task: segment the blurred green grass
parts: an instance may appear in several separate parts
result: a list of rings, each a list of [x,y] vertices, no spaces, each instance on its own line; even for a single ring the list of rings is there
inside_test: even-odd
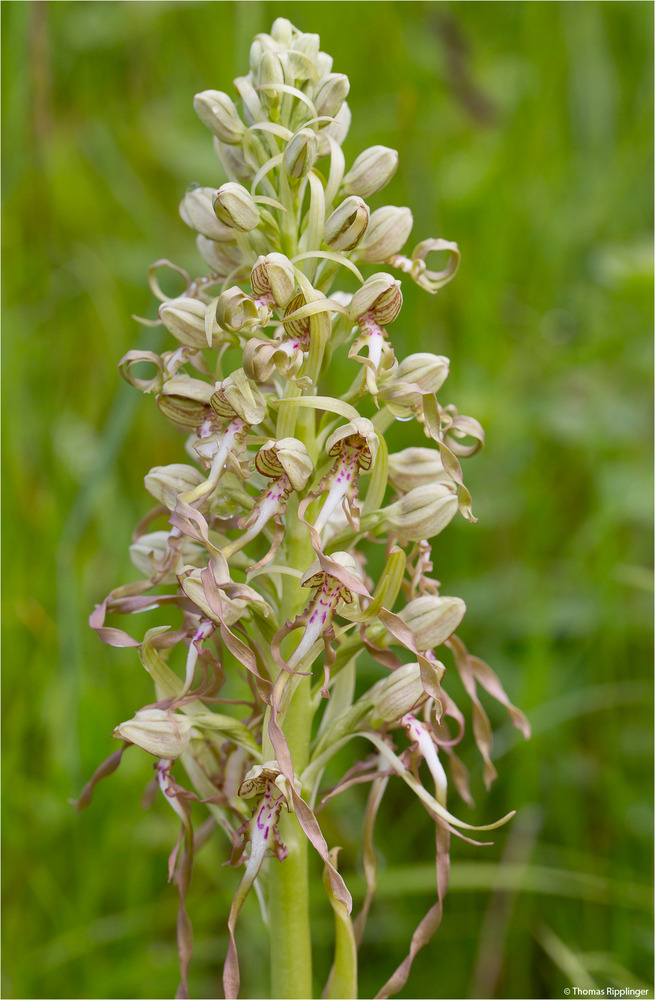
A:
[[[475,770],[476,818],[487,821],[515,807],[519,816],[487,849],[455,844],[453,886],[437,938],[417,959],[403,997],[536,997],[560,995],[564,985],[651,986],[651,635],[652,3],[122,2],[3,3],[4,247],[4,932],[3,997],[161,997],[174,992],[176,890],[165,882],[166,858],[177,832],[163,804],[143,813],[139,804],[150,766],[135,755],[99,790],[92,808],[76,818],[68,801],[111,749],[110,730],[151,697],[148,683],[131,653],[101,646],[84,625],[91,606],[130,574],[126,551],[133,526],[149,505],[141,480],[150,466],[177,460],[181,442],[144,400],[119,383],[115,364],[126,350],[160,336],[137,326],[129,316],[154,314],[144,271],[159,256],[197,268],[192,239],[176,213],[188,182],[220,183],[210,139],[192,111],[192,94],[208,87],[231,91],[231,79],[246,70],[249,39],[281,15],[320,37],[350,81],[353,127],[344,147],[349,161],[366,145],[383,142],[401,151],[399,174],[375,202],[413,206],[416,240],[435,234],[459,241],[464,259],[457,280],[435,299],[409,287],[393,335],[398,355],[428,349],[451,357],[448,398],[485,425],[488,447],[465,469],[479,522],[454,525],[435,545],[435,570],[446,591],[467,599],[463,639],[493,665],[536,729],[527,746],[501,728],[496,743],[500,777],[488,797]],[[381,889],[362,952],[362,995],[372,995],[403,955],[413,928],[429,905],[430,822],[401,795],[382,806]],[[226,945],[225,916],[236,878],[218,841],[201,852],[188,904],[197,934],[191,995],[217,997]],[[266,946],[254,900],[248,900],[241,927],[244,996],[266,996]],[[355,869],[360,797],[354,789],[326,822],[328,840],[344,844],[344,862]],[[317,977],[330,966],[331,919],[320,896],[315,901]],[[407,443],[403,427],[394,429],[396,446]]]

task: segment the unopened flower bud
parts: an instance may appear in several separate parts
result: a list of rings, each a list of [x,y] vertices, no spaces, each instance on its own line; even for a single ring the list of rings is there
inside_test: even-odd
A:
[[[326,222],[324,240],[331,249],[339,251],[346,251],[351,250],[360,244],[369,224],[369,208],[363,200],[352,195],[344,200],[330,216]]]
[[[450,478],[443,466],[439,452],[436,448],[411,447],[400,452],[389,456],[388,467],[388,475],[389,481],[395,490],[400,493],[406,493],[417,487],[439,482],[450,483]]]
[[[295,52],[302,52],[307,58],[303,60],[303,65],[306,66],[316,62],[321,46],[321,40],[319,36],[307,31],[301,31],[293,41],[292,50]]]
[[[234,242],[235,236],[234,229],[225,225],[218,220],[213,208],[213,200],[215,192],[213,188],[195,186],[187,191],[184,198],[180,204],[180,216],[187,225],[203,236],[211,240],[221,242]]]
[[[444,383],[449,371],[449,359],[443,356],[439,356],[429,353],[416,353],[408,356],[401,361],[396,372],[397,380],[417,384],[424,393],[436,392]]]
[[[254,77],[258,87],[259,96],[263,106],[269,109],[277,108],[283,92],[278,88],[285,83],[284,71],[277,53],[271,50],[266,50],[261,54]]]
[[[380,388],[379,397],[384,400],[395,415],[402,415],[403,411],[421,404],[422,396],[437,392],[444,383],[449,371],[449,359],[427,353],[420,353],[409,356],[403,360],[389,380]]]
[[[193,723],[190,717],[179,713],[172,713],[167,710],[153,708],[139,710],[133,719],[118,726],[112,735],[116,738],[126,740],[139,746],[154,756],[164,759],[174,759],[180,756],[189,745]]]
[[[316,133],[310,128],[303,128],[294,134],[287,144],[284,154],[284,161],[287,174],[294,179],[301,179],[308,174],[315,162],[318,154],[318,141]]]
[[[427,698],[421,681],[419,664],[415,662],[400,666],[389,675],[378,682],[370,689],[369,694],[373,702],[372,725],[397,721],[408,712],[420,706]]]
[[[320,79],[328,75],[332,71],[333,65],[333,59],[327,52],[320,51],[315,60],[314,67],[318,78]]]
[[[196,348],[207,348],[206,318],[207,304],[195,298],[183,296],[163,303],[159,309],[159,316],[166,329],[179,341],[185,345]]]
[[[258,207],[249,191],[240,184],[233,182],[228,182],[219,188],[215,195],[213,202],[214,211],[218,219],[227,226],[240,232],[248,232],[256,228],[260,221],[260,213]]]
[[[164,466],[155,466],[145,477],[144,483],[148,492],[161,504],[172,511],[175,507],[179,494],[188,492],[204,481],[205,477],[196,467],[178,463]]]
[[[463,619],[466,609],[464,601],[457,597],[424,595],[409,602],[399,615],[413,631],[417,647],[421,651],[431,649],[445,642],[457,628]]]
[[[295,285],[295,274],[294,267],[286,256],[280,253],[274,252],[264,256],[260,256],[253,267],[250,280],[254,293],[259,296],[272,295],[278,307],[285,307],[293,296]]]
[[[178,375],[166,381],[161,392],[156,398],[157,405],[162,413],[173,423],[180,428],[189,429],[194,429],[200,426],[206,418],[209,412],[208,408],[212,395],[212,386],[204,382],[185,375]]]
[[[315,65],[319,55],[320,47],[320,38],[318,34],[308,33],[299,33],[293,42],[288,53],[289,61],[297,83],[301,83],[311,78],[315,72]]]
[[[268,478],[277,479],[283,475],[287,476],[295,491],[303,489],[313,471],[313,465],[305,445],[294,437],[288,437],[277,441],[269,440],[259,451],[255,459],[256,470]]]
[[[197,94],[194,98],[194,108],[200,119],[221,141],[231,145],[239,143],[245,131],[245,127],[238,114],[235,104],[227,94],[213,90],[208,90]]]
[[[349,310],[351,318],[356,322],[361,316],[370,315],[374,321],[381,326],[385,326],[396,318],[402,306],[402,294],[400,288],[400,281],[385,272],[380,272],[368,278],[362,286],[355,292],[351,301]]]
[[[237,369],[222,382],[217,384],[216,390],[211,397],[211,405],[218,414],[226,419],[230,419],[236,415],[249,425],[253,426],[259,423],[264,419],[267,410],[266,401],[256,384],[247,379],[243,369]]]
[[[343,191],[347,194],[357,195],[363,198],[367,198],[383,188],[395,174],[399,160],[398,151],[385,146],[377,145],[364,150],[356,159],[351,169],[345,176],[342,183]]]
[[[270,34],[271,38],[280,46],[284,49],[290,48],[294,40],[294,36],[298,34],[298,31],[288,19],[279,16],[273,23]]]
[[[454,488],[444,483],[438,483],[433,485],[417,487],[384,510],[384,522],[397,537],[410,541],[419,541],[430,538],[443,530],[456,514],[458,507],[457,497]]]
[[[413,215],[408,207],[385,206],[372,213],[366,235],[357,249],[356,258],[365,262],[373,262],[384,261],[401,250],[408,238],[413,225]]]
[[[235,332],[245,329],[253,331],[259,324],[259,311],[256,302],[238,287],[238,285],[224,291],[219,297],[216,308],[216,315],[219,325],[224,329]]]
[[[314,96],[314,105],[319,116],[335,117],[341,108],[350,89],[350,84],[347,76],[339,73],[329,73],[318,82]]]

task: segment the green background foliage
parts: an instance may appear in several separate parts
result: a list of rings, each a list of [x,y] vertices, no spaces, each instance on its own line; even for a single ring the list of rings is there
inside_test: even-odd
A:
[[[422,349],[450,356],[452,373],[439,398],[482,420],[488,447],[464,467],[479,523],[454,522],[434,545],[435,574],[469,609],[460,633],[468,646],[490,662],[534,726],[533,740],[524,745],[496,711],[498,781],[487,797],[471,746],[463,754],[474,770],[475,811],[451,798],[461,817],[487,823],[514,807],[519,815],[485,848],[453,843],[453,881],[439,934],[417,960],[402,997],[558,997],[565,986],[650,986],[650,672],[650,428],[652,3],[138,2],[3,3],[4,183],[4,622],[4,997],[153,998],[172,995],[177,983],[175,940],[177,891],[166,883],[166,859],[178,833],[174,816],[161,800],[144,812],[139,801],[152,772],[144,754],[133,752],[77,818],[70,803],[99,762],[116,748],[110,731],[153,696],[134,652],[103,647],[86,626],[86,615],[110,588],[135,577],[126,555],[132,528],[150,505],[141,480],[151,466],[180,460],[182,442],[152,404],[120,381],[115,365],[128,348],[163,344],[161,332],[140,328],[129,316],[156,314],[144,279],[148,264],[162,256],[199,271],[192,236],[176,215],[186,185],[221,183],[209,135],[193,113],[192,94],[211,87],[231,92],[231,79],[246,71],[249,39],[280,15],[321,36],[323,47],[350,78],[353,124],[344,148],[348,163],[366,145],[384,143],[400,150],[400,169],[388,189],[371,201],[413,207],[415,242],[432,234],[459,241],[464,259],[458,278],[434,299],[404,281],[405,307],[391,331],[398,356]],[[361,953],[362,996],[371,996],[404,955],[414,926],[434,900],[432,822],[400,789],[383,806],[378,828],[381,862],[380,890]],[[227,844],[218,838],[200,853],[188,902],[197,935],[191,995],[218,997],[229,901],[239,874],[224,866]],[[340,843],[346,877],[361,900],[357,850],[363,792],[355,788],[322,815],[329,843]],[[239,927],[244,997],[267,996],[266,941],[253,897]],[[332,924],[319,881],[314,903],[317,987],[329,968]],[[390,431],[396,448],[410,443],[405,424]]]

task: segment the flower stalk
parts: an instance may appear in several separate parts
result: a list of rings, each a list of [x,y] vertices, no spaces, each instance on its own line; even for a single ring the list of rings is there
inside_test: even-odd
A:
[[[368,206],[399,166],[397,152],[381,145],[362,151],[347,171],[341,146],[350,126],[349,82],[320,48],[319,39],[280,19],[251,46],[249,73],[235,80],[237,99],[211,89],[195,96],[194,108],[211,133],[224,180],[189,188],[179,208],[183,222],[194,231],[204,271],[194,278],[166,260],[152,266],[150,278],[161,321],[178,343],[167,353],[129,351],[118,367],[124,379],[155,400],[163,416],[186,435],[186,454],[193,463],[153,467],[145,486],[158,503],[137,528],[130,555],[142,579],[112,591],[92,614],[89,622],[106,644],[138,648],[141,663],[154,680],[155,700],[115,729],[124,747],[100,767],[79,798],[87,806],[97,781],[117,768],[124,749],[135,744],[153,757],[159,788],[183,826],[168,869],[180,892],[178,997],[187,997],[192,938],[185,900],[192,871],[196,814],[205,808],[243,873],[226,921],[229,940],[223,978],[226,998],[239,996],[238,916],[249,891],[255,886],[270,939],[272,997],[313,997],[308,860],[310,847],[323,859],[325,892],[335,920],[335,960],[323,996],[357,997],[357,954],[375,888],[374,820],[388,783],[397,777],[419,798],[436,828],[436,901],[413,935],[409,954],[377,994],[390,997],[405,985],[415,953],[427,943],[442,919],[452,835],[474,830],[446,806],[447,768],[456,791],[470,804],[468,776],[453,748],[464,738],[467,717],[446,692],[449,651],[473,705],[473,732],[482,756],[487,784],[494,778],[490,727],[477,693],[478,684],[504,705],[514,725],[528,736],[529,725],[486,663],[471,655],[457,633],[467,610],[459,598],[439,595],[430,542],[459,513],[475,521],[460,462],[480,449],[485,437],[478,422],[439,398],[449,372],[449,359],[425,352],[398,359],[387,328],[399,318],[409,281],[434,295],[454,276],[460,260],[457,245],[441,238],[424,240],[408,255],[403,252],[414,222],[409,207]],[[361,781],[372,783],[363,823],[363,861],[368,885],[364,909],[352,920],[352,899],[316,816],[316,806]],[[326,765],[352,739],[367,749],[367,756],[327,794],[320,786]],[[414,421],[426,443],[390,455],[384,432],[395,420]],[[106,619],[149,609],[161,611],[164,622],[138,639]],[[378,663],[380,677],[356,699],[357,660],[365,652]],[[172,268],[186,281],[183,294],[168,299],[155,278],[158,266]],[[350,366],[353,382],[345,399],[330,395],[331,372]],[[385,545],[386,566],[376,580],[368,557]],[[441,271],[427,270],[428,254],[448,254]],[[354,294],[338,286],[344,276],[359,283]],[[151,365],[150,379],[133,374],[138,363]]]

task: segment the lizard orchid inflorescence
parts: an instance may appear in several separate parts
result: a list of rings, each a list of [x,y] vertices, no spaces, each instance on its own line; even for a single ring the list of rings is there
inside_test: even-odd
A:
[[[491,729],[477,693],[478,685],[506,706],[513,723],[528,736],[528,721],[510,702],[491,668],[469,653],[456,632],[466,611],[462,599],[439,594],[429,543],[458,513],[474,520],[459,461],[479,451],[484,435],[478,422],[437,400],[449,372],[448,358],[424,352],[397,359],[388,329],[402,310],[401,275],[434,294],[456,274],[459,248],[445,239],[425,239],[407,256],[402,253],[414,223],[408,207],[369,208],[368,201],[394,176],[399,155],[383,145],[364,150],[347,171],[341,145],[349,129],[348,80],[320,48],[319,39],[280,19],[251,45],[249,74],[234,80],[241,108],[226,94],[211,90],[196,95],[194,108],[211,133],[227,181],[218,187],[192,186],[179,206],[182,219],[193,231],[205,269],[195,278],[167,260],[152,265],[149,283],[160,302],[159,319],[178,344],[163,353],[130,350],[119,366],[125,380],[152,397],[166,419],[186,434],[186,462],[151,469],[144,483],[157,504],[136,529],[130,557],[144,579],[113,590],[90,618],[104,643],[135,647],[154,682],[155,700],[114,731],[123,746],[99,769],[78,802],[87,805],[98,779],[114,770],[127,746],[137,745],[155,757],[156,782],[183,825],[169,868],[179,887],[180,996],[187,996],[192,937],[185,903],[195,849],[212,824],[228,836],[232,864],[245,866],[227,921],[230,941],[224,968],[225,997],[237,997],[239,986],[235,925],[244,899],[254,885],[270,925],[274,996],[312,996],[307,905],[307,842],[321,855],[336,926],[335,960],[325,996],[356,997],[356,953],[376,885],[372,830],[387,783],[397,776],[419,799],[436,824],[436,901],[414,933],[408,956],[377,994],[391,997],[406,982],[414,955],[438,927],[447,886],[450,834],[475,829],[448,811],[447,776],[466,803],[471,801],[467,771],[454,749],[464,734],[465,716],[444,688],[443,650],[448,649],[473,705],[473,733],[483,758],[486,785],[492,782]],[[351,920],[352,899],[316,818],[317,806],[359,782],[371,782],[362,843],[367,895],[355,922]],[[107,616],[153,609],[170,609],[176,624],[150,628],[140,641],[105,621]],[[328,792],[321,788],[325,767],[353,739],[368,747],[367,755]],[[417,420],[426,444],[389,454],[384,432],[397,420]],[[357,662],[362,653],[377,662],[379,678],[367,692],[357,682]],[[159,268],[175,271],[185,283],[182,294],[170,298],[159,288]],[[331,371],[351,372],[349,389],[331,396]],[[195,802],[203,802],[210,815],[202,834],[194,832]],[[442,270],[429,270],[430,254],[447,255]],[[385,553],[383,570],[371,570],[371,552]],[[355,293],[334,288],[344,274]]]

